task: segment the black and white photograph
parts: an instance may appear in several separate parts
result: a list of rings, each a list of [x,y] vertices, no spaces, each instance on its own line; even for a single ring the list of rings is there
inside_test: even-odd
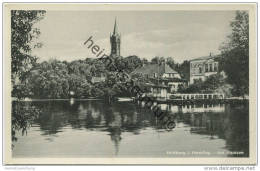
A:
[[[71,8],[57,4],[8,4],[4,6],[4,26],[6,35],[4,41],[4,72],[9,73],[4,75],[5,111],[4,115],[6,163],[36,164],[41,163],[47,164],[74,163],[78,161],[82,164],[180,164],[184,163],[233,164],[240,162],[244,164],[256,164],[256,63],[255,18],[256,6],[252,4],[192,5],[186,4],[182,6],[159,4],[106,4],[71,4]],[[70,163],[67,159],[72,159]]]

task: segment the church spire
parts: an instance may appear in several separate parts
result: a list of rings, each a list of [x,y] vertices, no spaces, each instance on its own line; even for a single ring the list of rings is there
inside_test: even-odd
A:
[[[114,29],[113,31],[113,35],[117,34],[118,32],[116,19],[115,17]]]
[[[113,34],[111,35],[110,36],[111,52],[111,56],[120,56],[120,47],[121,37],[118,31],[116,17],[115,20]]]

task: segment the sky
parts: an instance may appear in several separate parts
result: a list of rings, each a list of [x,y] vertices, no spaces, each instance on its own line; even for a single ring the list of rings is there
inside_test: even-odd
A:
[[[94,43],[104,50],[104,54],[110,54],[110,34],[113,30],[115,19],[117,17],[118,30],[121,35],[121,56],[125,57],[131,55],[136,55],[141,58],[145,58],[149,60],[156,56],[165,57],[171,57],[178,62],[212,54],[220,54],[219,47],[227,38],[225,37],[231,32],[230,23],[235,17],[235,11],[47,11],[43,20],[34,25],[41,30],[41,34],[37,41],[43,43],[43,47],[38,49],[33,49],[32,54],[38,56],[41,61],[52,59],[71,61],[76,59],[95,58],[96,56],[83,44],[91,35]]]

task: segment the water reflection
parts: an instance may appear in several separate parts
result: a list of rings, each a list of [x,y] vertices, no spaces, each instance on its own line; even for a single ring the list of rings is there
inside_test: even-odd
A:
[[[125,141],[129,141],[129,148],[135,148],[134,143],[139,144],[138,140],[134,141],[128,139],[124,135],[140,137],[145,137],[149,139],[155,132],[161,132],[169,137],[169,140],[178,138],[173,133],[165,131],[149,109],[144,108],[143,103],[136,104],[127,102],[120,102],[109,105],[100,101],[80,101],[74,100],[72,101],[58,101],[24,102],[27,106],[36,106],[39,111],[41,111],[40,115],[36,117],[31,117],[23,118],[31,121],[35,127],[39,127],[42,136],[47,136],[46,140],[51,142],[59,138],[65,138],[61,134],[67,130],[84,131],[94,131],[97,136],[108,135],[113,143],[114,148],[113,155],[118,156],[121,151],[128,151],[119,145]],[[199,141],[204,141],[206,135],[209,150],[213,140],[218,139],[222,139],[226,142],[224,148],[229,151],[241,151],[244,153],[239,155],[235,154],[229,154],[226,156],[249,156],[248,129],[248,104],[240,105],[209,104],[193,105],[185,105],[181,106],[173,105],[160,104],[162,110],[166,110],[176,117],[177,128],[173,129],[172,132],[182,130],[180,125],[183,125],[183,137],[186,130],[190,131],[190,136],[184,137],[192,141],[194,135],[200,136]],[[161,145],[158,142],[149,141],[147,145],[152,147]],[[13,122],[14,132],[18,130],[16,125],[22,122]],[[156,149],[156,153],[160,152],[160,149]],[[18,143],[16,148],[21,148]],[[145,131],[152,129],[149,133]],[[59,147],[62,148],[71,148],[69,147]],[[139,140],[143,142],[148,140]],[[170,144],[168,149],[172,148]],[[100,149],[95,147],[97,151]],[[17,118],[13,117],[15,121]],[[28,113],[26,110],[24,113]],[[26,129],[28,127],[22,127]],[[181,134],[177,136],[182,136]]]

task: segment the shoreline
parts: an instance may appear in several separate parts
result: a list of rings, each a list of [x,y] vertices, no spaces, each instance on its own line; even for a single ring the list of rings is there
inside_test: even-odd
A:
[[[72,101],[70,100],[79,101],[93,101],[102,100],[104,99],[96,98],[86,98],[82,99],[78,98],[74,98],[58,99],[36,99],[26,98],[19,101]],[[13,98],[13,96],[11,101],[18,101],[17,98]]]
[[[205,99],[207,100],[199,99],[183,99],[185,100],[178,99],[162,100],[155,100],[156,102],[161,103],[166,103],[177,102],[175,103],[182,102],[186,102],[190,103],[199,102],[213,102],[215,101],[225,103],[225,102],[227,103],[231,101],[249,101],[249,98],[233,97],[232,98],[218,99]],[[55,99],[50,99],[30,98],[20,99],[19,101],[26,101],[30,102],[35,101],[102,101],[100,100],[106,101],[105,99],[99,98],[73,98]],[[122,97],[118,98],[118,96],[116,102],[128,102],[138,100],[140,99],[133,99],[133,97]],[[11,101],[18,101],[17,98],[12,97]],[[121,99],[128,99],[126,100],[119,100]]]

